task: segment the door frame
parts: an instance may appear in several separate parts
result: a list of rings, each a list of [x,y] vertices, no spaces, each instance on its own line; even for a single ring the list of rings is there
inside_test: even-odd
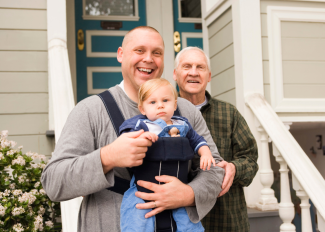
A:
[[[169,81],[175,86],[175,81],[173,80],[174,60],[173,35],[174,31],[173,20],[173,4],[172,0],[146,0],[146,9],[147,25],[153,27],[158,30],[162,37],[164,41],[165,46],[164,65],[164,71],[162,76]],[[76,75],[76,70],[77,66],[76,61],[76,46],[75,23],[75,0],[66,0],[67,24],[67,46],[70,66],[72,83],[75,101],[77,103],[77,93],[76,88],[77,84]]]

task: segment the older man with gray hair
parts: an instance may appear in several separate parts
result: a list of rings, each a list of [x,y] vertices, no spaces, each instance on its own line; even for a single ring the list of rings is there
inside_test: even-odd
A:
[[[212,231],[224,232],[237,231],[249,231],[249,225],[246,205],[243,187],[248,186],[252,181],[258,169],[257,160],[257,147],[256,142],[245,120],[236,108],[229,103],[212,98],[206,90],[207,83],[211,81],[211,74],[210,61],[202,49],[195,47],[187,47],[177,54],[175,61],[175,66],[173,78],[178,83],[180,96],[192,102],[201,112],[204,118],[221,155],[225,161],[219,163],[218,166],[223,167],[226,172],[222,186],[223,191],[219,194],[219,198],[212,209],[202,221],[202,223],[207,232]]]

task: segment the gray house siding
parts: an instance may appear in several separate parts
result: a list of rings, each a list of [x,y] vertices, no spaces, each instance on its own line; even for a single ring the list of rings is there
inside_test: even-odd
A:
[[[15,140],[20,145],[24,145],[23,152],[32,151],[46,155],[50,155],[54,148],[54,139],[46,137],[45,133],[48,128],[48,75],[47,71],[48,65],[47,42],[47,25],[46,0],[15,1],[0,0],[0,130],[9,130],[9,140]]]
[[[209,53],[211,61],[211,70],[212,74],[211,87],[211,94],[214,98],[232,103],[232,104],[236,105],[235,83],[234,62],[233,34],[232,17],[232,12],[231,8],[230,8],[218,18],[208,27],[209,45]]]

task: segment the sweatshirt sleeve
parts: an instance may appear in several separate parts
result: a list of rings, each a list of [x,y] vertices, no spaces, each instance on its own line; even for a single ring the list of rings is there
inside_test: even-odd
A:
[[[80,102],[72,111],[69,116],[64,127],[52,157],[49,163],[43,171],[41,180],[44,188],[51,200],[56,201],[65,201],[76,197],[88,195],[114,185],[114,175],[113,170],[109,172],[105,175],[103,171],[100,155],[100,148],[96,148],[97,134],[95,131],[93,119],[90,115],[90,111],[84,102]]]
[[[195,223],[199,222],[212,208],[215,204],[218,196],[221,191],[221,187],[224,175],[224,169],[217,166],[213,167],[209,170],[204,171],[200,169],[200,157],[196,154],[193,160],[191,168],[190,175],[193,178],[188,185],[192,187],[195,195],[195,206],[191,207],[186,207],[187,212],[191,221]],[[192,126],[196,133],[204,137],[207,143],[210,148],[211,152],[217,163],[223,160],[221,157],[208,129],[203,117],[199,111],[190,102],[186,101],[186,108],[180,108],[181,114],[189,119],[191,118],[190,122]]]
[[[201,136],[196,133],[193,129],[190,123],[187,123],[187,124],[189,128],[188,133],[186,135],[190,142],[190,144],[195,153],[197,153],[199,148],[203,146],[208,146],[206,140]]]

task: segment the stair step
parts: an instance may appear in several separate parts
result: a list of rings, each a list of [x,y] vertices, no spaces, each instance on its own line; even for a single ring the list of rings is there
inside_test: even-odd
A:
[[[279,216],[279,212],[278,210],[274,211],[260,211],[255,209],[247,208],[249,221],[250,225],[250,232],[279,232],[280,230],[280,226],[282,223],[282,221]]]

